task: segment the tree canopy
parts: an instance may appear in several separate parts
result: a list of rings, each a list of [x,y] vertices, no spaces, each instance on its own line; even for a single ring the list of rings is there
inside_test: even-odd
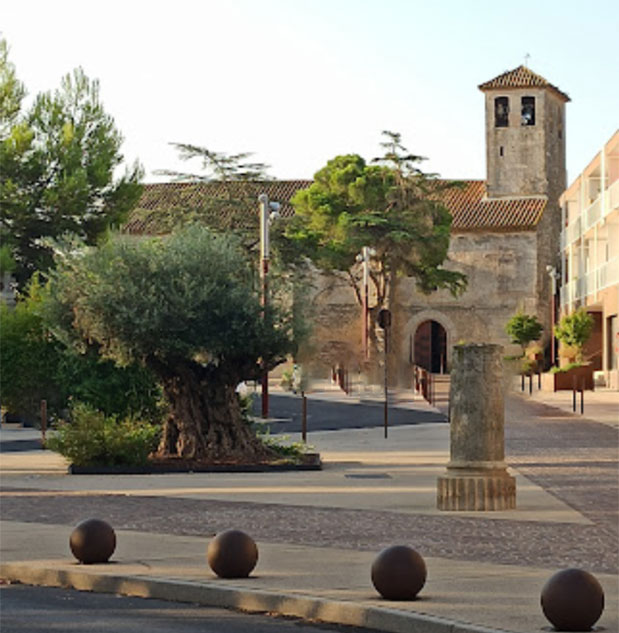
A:
[[[44,239],[71,232],[80,236],[91,245],[112,226],[118,225],[139,198],[141,169],[137,164],[116,179],[115,172],[124,159],[120,151],[122,138],[110,115],[105,112],[100,98],[98,81],[90,80],[80,68],[64,77],[57,91],[39,94],[27,112],[21,112],[22,88],[7,57],[6,44],[3,40],[0,52],[0,207],[1,211],[0,236],[4,245],[8,245],[16,263],[15,276],[22,286],[35,270],[46,270],[52,264],[52,254]]]
[[[457,296],[466,286],[466,277],[460,273],[443,268],[450,240],[451,215],[440,200],[441,190],[453,184],[446,184],[418,168],[421,157],[410,154],[401,143],[399,133],[385,132],[384,155],[369,165],[361,156],[353,154],[337,156],[315,174],[314,183],[308,188],[300,191],[291,199],[296,213],[284,229],[284,235],[295,247],[286,251],[309,258],[317,267],[327,272],[340,271],[346,274],[358,301],[362,302],[361,273],[356,259],[363,247],[371,247],[373,251],[369,272],[377,300],[371,314],[374,321],[380,309],[388,303],[397,277],[404,275],[414,278],[420,290],[426,294],[444,287]]]
[[[505,328],[506,332],[509,336],[511,342],[520,345],[524,354],[526,346],[530,343],[539,339],[543,331],[543,327],[536,316],[526,314],[520,310],[507,322]]]
[[[56,334],[66,339],[72,337],[98,345],[103,355],[122,363],[139,360],[160,378],[170,409],[160,450],[163,455],[176,455],[188,458],[230,459],[263,456],[265,449],[242,419],[235,389],[239,382],[260,377],[262,364],[271,369],[294,351],[292,316],[274,295],[268,312],[264,314],[250,264],[236,238],[215,233],[195,224],[163,238],[138,239],[127,236],[114,236],[99,248],[79,249],[72,243],[58,249],[55,271],[51,273],[51,320],[57,324]]]
[[[564,315],[555,328],[555,334],[557,338],[562,344],[575,349],[577,362],[582,362],[582,353],[583,347],[590,337],[593,331],[594,325],[594,319],[583,306],[569,314]]]

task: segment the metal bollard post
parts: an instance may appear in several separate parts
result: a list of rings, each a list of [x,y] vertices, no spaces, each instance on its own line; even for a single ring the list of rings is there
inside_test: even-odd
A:
[[[44,398],[41,402],[41,448],[45,448],[46,442],[47,418],[47,403]]]
[[[572,406],[573,412],[576,412],[576,379],[574,376],[573,380],[572,391]]]
[[[307,441],[307,399],[304,391],[301,392],[302,400],[302,426],[301,430],[302,436],[302,440],[305,444]]]

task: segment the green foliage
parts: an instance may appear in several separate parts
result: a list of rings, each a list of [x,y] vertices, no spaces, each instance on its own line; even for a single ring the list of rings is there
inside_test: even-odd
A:
[[[508,322],[505,327],[506,332],[509,336],[512,343],[519,344],[522,348],[524,354],[526,346],[531,342],[539,339],[543,331],[543,327],[536,316],[524,314],[520,309]]]
[[[131,414],[142,415],[155,420],[160,416],[159,403],[161,396],[160,389],[149,371],[135,364],[121,368],[110,361],[101,359],[95,348],[85,346],[82,354],[71,347],[67,347],[50,335],[45,319],[47,291],[39,282],[39,277],[35,274],[13,308],[0,304],[0,391],[3,406],[12,412],[24,414],[30,420],[37,419],[41,400],[46,398],[49,412],[56,415],[65,408],[70,399],[80,400],[110,415],[125,416]]]
[[[555,328],[555,336],[564,345],[575,348],[577,353],[577,361],[582,361],[582,348],[591,335],[594,325],[594,319],[583,307],[563,317]]]
[[[296,253],[308,258],[324,271],[347,271],[357,298],[361,303],[360,276],[355,259],[364,246],[372,247],[374,251],[370,268],[370,276],[380,308],[388,295],[395,276],[404,275],[415,278],[420,290],[426,294],[442,287],[457,295],[465,289],[466,279],[462,274],[444,269],[442,265],[447,255],[450,237],[451,216],[439,199],[442,186],[431,174],[425,174],[415,166],[421,158],[410,155],[402,145],[398,134],[385,132],[388,140],[383,145],[386,151],[379,164],[369,165],[358,155],[337,156],[315,175],[314,183],[307,189],[298,191],[292,200],[296,215],[286,225],[285,237],[294,244]]]
[[[7,245],[2,245],[0,248],[0,275],[5,273],[11,273],[15,271],[16,265],[15,261],[11,253],[11,248]]]
[[[52,412],[62,406],[65,396],[57,380],[57,370],[61,354],[59,346],[48,337],[40,312],[42,301],[41,287],[35,277],[28,294],[18,301],[14,309],[0,302],[0,394],[3,407],[14,413],[20,413],[30,420],[36,419],[40,408],[40,401],[45,398],[48,402],[48,407]]]
[[[98,248],[78,249],[75,244],[58,245],[57,269],[51,275],[50,321],[56,324],[54,332],[66,340],[89,341],[99,346],[101,353],[119,363],[142,362],[163,378],[170,378],[183,365],[199,366],[224,376],[227,384],[237,384],[242,380],[256,378],[260,373],[259,358],[272,368],[295,350],[292,338],[292,317],[276,296],[272,297],[267,314],[263,319],[258,290],[252,283],[251,265],[234,237],[216,234],[201,226],[191,226],[163,238],[137,239],[116,234]]]
[[[258,436],[261,441],[279,456],[287,461],[291,461],[294,463],[299,463],[307,453],[314,451],[315,447],[300,441],[291,442],[289,436],[285,435],[280,435],[274,436],[270,434],[270,430],[268,424],[260,423],[255,424]]]
[[[8,245],[16,262],[15,276],[21,287],[35,270],[47,271],[52,262],[52,253],[43,238],[56,237],[71,231],[92,244],[112,226],[120,223],[139,198],[141,169],[137,164],[117,180],[113,175],[123,160],[120,151],[122,139],[111,116],[105,113],[100,100],[98,82],[89,80],[80,68],[65,76],[58,91],[38,95],[27,113],[20,112],[21,94],[11,69],[7,72],[6,52],[4,48],[4,59],[0,74],[0,92],[2,112],[0,147],[0,237],[4,245]]]
[[[0,134],[3,139],[10,127],[16,119],[21,108],[21,104],[25,94],[25,90],[23,84],[17,79],[14,66],[9,60],[8,55],[8,45],[5,39],[0,39]]]
[[[72,407],[70,421],[61,423],[56,431],[48,440],[47,447],[61,454],[76,466],[142,465],[146,463],[150,453],[156,449],[161,431],[161,427],[133,418],[125,418],[120,420],[115,417],[109,417],[85,404],[77,402]]]

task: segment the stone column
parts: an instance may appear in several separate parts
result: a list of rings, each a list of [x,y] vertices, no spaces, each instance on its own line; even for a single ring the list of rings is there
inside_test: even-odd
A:
[[[503,349],[500,345],[482,344],[455,345],[453,353],[450,392],[450,458],[446,474],[437,479],[437,508],[443,510],[502,510],[516,508],[516,492],[515,479],[507,473],[504,457],[504,402],[502,356]]]

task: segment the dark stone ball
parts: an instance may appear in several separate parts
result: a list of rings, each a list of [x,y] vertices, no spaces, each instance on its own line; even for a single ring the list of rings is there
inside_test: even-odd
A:
[[[207,547],[207,561],[214,573],[223,578],[247,578],[256,565],[258,558],[258,551],[255,541],[247,534],[239,530],[227,530],[216,535]]]
[[[604,593],[599,581],[591,574],[578,568],[570,568],[555,573],[545,584],[541,593],[541,606],[546,617],[558,631],[589,631],[601,616],[604,608]]]
[[[388,547],[380,552],[372,564],[371,573],[372,582],[375,588],[382,597],[389,600],[413,600],[425,584],[427,573],[425,562],[421,555],[410,547],[402,545]]]
[[[116,543],[116,536],[112,527],[105,521],[93,518],[81,522],[73,530],[70,537],[70,548],[75,557],[81,562],[85,564],[106,563],[115,551]]]

